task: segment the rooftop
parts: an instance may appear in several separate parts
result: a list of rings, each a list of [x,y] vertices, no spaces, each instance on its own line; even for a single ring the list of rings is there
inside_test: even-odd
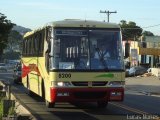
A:
[[[47,27],[47,26],[56,27],[54,28],[59,27],[64,27],[62,28],[66,27],[81,28],[87,28],[85,27],[90,28],[120,28],[120,26],[118,24],[112,23],[103,22],[99,21],[87,20],[71,19],[64,19],[66,20],[52,22],[48,23],[42,27],[41,27],[30,32],[28,32],[23,36],[26,37]]]

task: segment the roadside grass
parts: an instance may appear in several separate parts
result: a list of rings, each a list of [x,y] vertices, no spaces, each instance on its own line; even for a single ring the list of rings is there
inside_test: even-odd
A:
[[[14,102],[6,99],[7,98],[3,95],[2,94],[0,91],[0,120],[5,116],[5,117],[10,116],[14,116],[16,114],[15,109]]]
[[[3,110],[3,106],[2,99],[4,98],[0,96],[0,118],[2,118]]]

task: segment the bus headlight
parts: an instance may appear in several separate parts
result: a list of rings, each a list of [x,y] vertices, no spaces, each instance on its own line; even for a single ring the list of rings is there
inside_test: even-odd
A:
[[[124,87],[125,85],[125,81],[110,81],[108,84],[109,87]]]
[[[71,83],[69,82],[57,82],[57,86],[60,87],[70,87],[71,85]]]
[[[51,85],[57,87],[69,87],[73,85],[69,82],[52,82]]]
[[[61,86],[61,87],[65,85],[64,82],[57,82],[57,86]]]

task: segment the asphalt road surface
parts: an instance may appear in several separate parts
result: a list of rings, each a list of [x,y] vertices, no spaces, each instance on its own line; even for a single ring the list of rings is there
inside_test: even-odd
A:
[[[73,103],[75,104],[67,103],[57,103],[54,108],[48,108],[45,106],[45,102],[39,97],[35,95],[34,97],[31,97],[27,95],[27,90],[21,85],[17,85],[13,84],[12,87],[12,91],[13,93],[23,106],[25,106],[37,119],[38,120],[110,120],[128,120],[126,119],[132,120],[137,119],[150,120],[154,119],[159,120],[158,116],[160,115],[160,97],[158,96],[151,96],[135,92],[130,91],[126,91],[125,94],[125,98],[123,102],[110,102],[107,107],[108,108],[102,109],[98,109],[95,103]],[[12,70],[7,73],[1,72],[0,75],[0,80],[7,81],[11,81],[12,83]]]

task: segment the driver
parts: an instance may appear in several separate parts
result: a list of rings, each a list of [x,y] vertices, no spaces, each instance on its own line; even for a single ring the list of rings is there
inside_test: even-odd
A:
[[[97,48],[95,54],[94,58],[99,59],[107,60],[108,57],[110,57],[109,51],[107,47],[108,46],[103,45],[101,46],[99,47],[101,48]]]

